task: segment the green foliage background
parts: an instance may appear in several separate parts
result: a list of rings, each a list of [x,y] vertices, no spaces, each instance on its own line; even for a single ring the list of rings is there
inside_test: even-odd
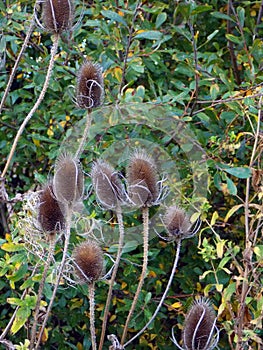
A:
[[[171,167],[175,166],[180,175],[180,183],[170,185],[173,194],[180,188],[180,199],[186,208],[199,204],[203,225],[199,236],[183,242],[177,274],[165,303],[152,326],[129,349],[175,349],[170,339],[172,325],[178,340],[187,308],[196,295],[208,295],[218,314],[218,324],[220,331],[219,349],[237,349],[237,328],[240,306],[244,304],[242,342],[242,349],[260,349],[262,345],[263,276],[262,207],[263,188],[262,181],[262,137],[261,104],[263,72],[262,60],[263,54],[261,1],[233,2],[231,13],[227,12],[232,1],[143,1],[135,17],[136,1],[85,1],[75,5],[79,16],[82,11],[82,21],[73,32],[62,35],[49,88],[43,101],[22,135],[6,179],[7,189],[10,198],[20,193],[38,189],[48,177],[65,137],[72,137],[73,125],[80,125],[85,113],[74,106],[74,88],[77,72],[85,57],[99,63],[103,68],[105,83],[105,105],[94,112],[93,137],[88,140],[81,161],[86,172],[90,172],[91,162],[116,143],[126,140],[128,144],[139,146],[144,139],[164,150],[175,162],[165,164],[164,169],[171,173]],[[3,215],[1,225],[0,280],[0,327],[4,330],[17,304],[21,306],[21,328],[8,336],[15,345],[28,339],[28,329],[41,269],[31,278],[32,267],[36,265],[37,258],[26,251],[22,242],[19,222],[23,216],[21,202],[14,206],[7,228]],[[52,43],[50,35],[36,28],[21,61],[1,116],[0,129],[1,169],[3,168],[17,130],[42,89]],[[88,349],[90,345],[87,290],[83,287],[71,288],[65,285],[59,290],[49,321],[43,349]],[[11,1],[0,1],[0,53],[1,61],[0,91],[4,91],[7,80],[25,37],[34,6],[32,1]],[[173,263],[174,247],[156,237],[150,241],[149,272],[134,319],[130,326],[129,337],[142,328],[152,314],[166,284]],[[132,300],[140,271],[142,247],[132,243],[124,255],[118,275],[107,333],[120,335]],[[201,147],[203,154],[203,167],[208,169],[207,197],[199,199],[192,196],[193,177],[184,151],[171,135],[177,134],[178,120],[184,121]],[[92,195],[84,201],[88,218],[115,222],[114,214],[103,212]],[[97,330],[99,335],[107,286],[106,281],[100,281],[96,293]],[[126,216],[125,227],[136,226],[140,222],[140,211]],[[125,123],[118,114],[116,103],[126,106]],[[245,300],[241,300],[245,277],[250,285]],[[51,285],[46,283],[45,294],[46,301],[50,297]],[[81,240],[75,229],[72,239],[72,245]],[[23,303],[18,301],[25,288],[28,296]],[[170,130],[169,136],[163,132],[161,119]],[[108,253],[115,253],[113,245],[105,248]],[[1,204],[1,214],[6,213],[6,206]],[[129,118],[135,121],[138,116],[138,123],[128,123]],[[86,176],[86,186],[90,186],[90,178]],[[55,254],[62,254],[59,245]]]

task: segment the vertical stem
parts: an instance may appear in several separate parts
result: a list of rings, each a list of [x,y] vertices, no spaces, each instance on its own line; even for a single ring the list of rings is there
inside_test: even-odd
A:
[[[124,341],[125,341],[128,329],[128,326],[135,309],[138,299],[140,293],[147,273],[148,257],[148,251],[149,229],[149,208],[147,207],[143,207],[142,209],[143,221],[143,263],[142,270],[139,283],[138,284],[136,292],[125,324],[121,340],[121,345],[123,345]]]
[[[181,241],[180,239],[177,243],[176,255],[175,256],[173,266],[166,288],[160,301],[154,313],[151,318],[143,328],[132,338],[127,342],[124,344],[124,348],[131,343],[145,331],[150,325],[154,320],[158,313],[166,297],[171,285],[177,266],[179,259],[180,252],[181,246]]]
[[[245,300],[248,294],[249,288],[249,284],[248,279],[252,264],[252,248],[253,237],[251,237],[249,221],[249,204],[250,182],[250,177],[246,181],[246,191],[244,207],[245,219],[245,239],[244,262],[245,267],[242,281],[242,287],[241,291],[240,304],[237,316],[237,336],[238,338],[237,343],[236,350],[242,350],[242,338],[244,326],[245,309],[246,305]],[[263,98],[261,95],[258,105],[258,115],[257,128],[254,136],[255,138],[249,166],[252,167],[254,161],[259,138],[261,118],[262,116],[262,102]]]
[[[47,72],[46,78],[41,92],[37,100],[31,110],[25,118],[18,131],[14,141],[11,149],[4,169],[1,175],[2,179],[5,175],[7,171],[13,156],[19,139],[23,132],[26,125],[29,121],[39,106],[43,99],[47,90],[53,69],[54,64],[54,60],[57,50],[58,46],[59,36],[57,33],[56,35],[54,35],[53,45],[51,51],[49,65]]]
[[[49,250],[48,254],[43,273],[39,286],[37,300],[35,308],[34,318],[34,322],[32,327],[31,334],[30,345],[29,350],[32,350],[34,346],[35,339],[37,326],[38,317],[39,313],[41,300],[46,279],[48,270],[49,269],[52,257],[53,257],[56,240],[53,236],[52,239],[50,243]]]
[[[62,258],[59,268],[59,269],[56,281],[54,287],[51,299],[50,300],[42,326],[40,331],[39,334],[37,343],[35,347],[35,350],[37,350],[41,341],[41,340],[51,309],[56,296],[57,290],[60,283],[66,260],[67,254],[70,238],[71,218],[72,214],[72,210],[68,208],[67,211],[66,221],[65,240]]]
[[[96,339],[95,320],[95,284],[96,283],[93,282],[89,283],[89,294],[90,312],[90,330],[92,346],[92,350],[96,350],[97,348],[96,343]]]
[[[20,61],[25,50],[27,46],[31,35],[35,25],[34,22],[33,18],[30,22],[30,25],[28,29],[27,33],[20,51],[13,67],[3,96],[0,103],[0,114],[1,114],[4,104],[9,92],[17,69]]]
[[[118,205],[116,212],[119,228],[119,236],[118,249],[115,263],[110,282],[109,287],[104,313],[102,328],[99,346],[99,350],[102,350],[104,341],[107,323],[110,304],[111,301],[113,288],[118,269],[122,253],[123,246],[124,242],[124,230],[122,212],[121,207]]]
[[[76,158],[79,158],[84,149],[85,143],[87,138],[88,132],[90,128],[91,123],[91,119],[90,110],[87,111],[86,120],[85,128],[83,134],[83,135],[75,155]]]

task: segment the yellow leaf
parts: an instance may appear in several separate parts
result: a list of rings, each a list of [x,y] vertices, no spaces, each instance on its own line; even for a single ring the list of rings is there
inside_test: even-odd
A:
[[[35,138],[32,139],[34,144],[38,147],[40,147],[40,140],[34,139]]]
[[[174,303],[169,307],[176,308],[174,309],[179,308],[182,306],[181,302],[176,302]]]
[[[216,289],[218,292],[222,292],[223,288],[223,284],[216,284]]]
[[[79,350],[83,350],[83,346],[79,341],[77,344],[77,349]]]
[[[122,69],[120,67],[116,67],[114,70],[114,75],[118,81],[119,82],[123,81],[122,80]]]
[[[214,225],[219,216],[217,211],[215,211],[212,216],[210,224],[212,225],[210,226],[214,226]]]
[[[225,240],[221,240],[217,242],[216,245],[217,254],[218,258],[222,258],[223,256],[224,251],[224,247],[226,242]]]
[[[110,317],[109,322],[113,322],[116,318],[117,316],[114,314]]]
[[[237,205],[231,208],[228,212],[224,220],[224,222],[227,222],[230,217],[238,210],[242,207],[243,207],[243,204],[238,204],[240,205]]]
[[[127,284],[126,282],[122,282],[121,287],[122,290],[126,288]]]

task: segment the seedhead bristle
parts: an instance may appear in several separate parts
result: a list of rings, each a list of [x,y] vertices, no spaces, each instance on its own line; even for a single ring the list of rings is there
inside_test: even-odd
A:
[[[56,33],[60,34],[62,32],[71,28],[74,14],[74,9],[73,4],[71,0],[44,0],[43,5],[42,18],[45,28],[52,33]]]
[[[77,159],[69,155],[65,154],[58,158],[55,166],[55,172],[53,182],[54,192],[57,200],[67,205],[73,205],[81,200],[83,195],[84,189],[84,181],[83,172],[79,163]]]
[[[38,221],[43,231],[51,235],[55,234],[55,233],[60,231],[64,228],[65,224],[65,219],[63,213],[63,208],[62,204],[59,204],[54,195],[52,186],[53,185],[49,184],[44,187],[41,193],[39,198],[40,202],[38,209]]]
[[[128,194],[131,201],[134,205],[139,207],[146,206],[150,206],[154,204],[159,196],[158,179],[157,171],[155,163],[153,159],[144,152],[146,151],[139,150],[141,151],[136,151],[131,155],[126,174],[127,175],[128,189]]]
[[[80,108],[86,108],[84,109],[94,108],[100,106],[102,103],[104,95],[104,83],[103,79],[101,66],[92,62],[87,60],[81,67],[78,74],[77,87],[77,103]]]
[[[95,190],[98,201],[104,207],[108,209],[113,209],[117,207],[118,201],[120,204],[124,199],[125,195],[124,187],[117,173],[111,165],[107,162],[103,160],[99,160],[94,162],[92,167],[91,174],[92,183]]]
[[[170,237],[176,239],[178,239],[187,238],[191,230],[191,226],[192,226],[189,218],[184,210],[179,208],[175,205],[170,207],[166,210],[166,212],[163,221],[166,228]]]
[[[208,299],[204,298],[200,298],[193,303],[186,316],[183,329],[183,342],[185,349],[190,350],[208,350],[213,348],[216,344],[214,338],[215,333],[217,330],[215,326],[216,320],[216,316],[214,310],[211,305]]]
[[[73,252],[72,257],[75,263],[75,272],[81,284],[82,283],[90,283],[98,280],[102,276],[103,272],[103,254],[102,250],[95,241],[87,240],[76,246]]]

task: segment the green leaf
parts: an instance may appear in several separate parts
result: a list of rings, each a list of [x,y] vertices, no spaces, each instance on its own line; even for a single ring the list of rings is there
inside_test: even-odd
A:
[[[245,16],[245,9],[242,7],[238,7],[237,9],[237,13],[240,25],[243,29],[244,26]]]
[[[103,16],[108,18],[114,21],[122,24],[127,27],[127,24],[123,17],[116,13],[112,11],[108,10],[102,10],[101,13]]]
[[[12,334],[15,334],[23,327],[31,313],[31,311],[29,308],[25,307],[21,307],[18,311],[15,318],[14,322],[12,325],[11,330]]]
[[[157,40],[161,40],[162,36],[163,36],[161,32],[152,30],[148,30],[150,31],[145,31],[138,33],[140,34],[135,35],[134,39],[142,39]]]
[[[230,168],[224,168],[223,170],[232,175],[238,178],[242,179],[246,179],[250,177],[251,175],[251,170],[249,168],[237,167],[232,168],[228,167]]]
[[[16,244],[12,242],[6,242],[8,243],[4,243],[1,247],[2,250],[9,252],[14,252],[24,250],[24,249],[23,245],[19,244]]]
[[[216,18],[227,20],[231,21],[235,23],[235,20],[229,16],[220,12],[212,12],[211,15]]]
[[[157,29],[165,22],[167,18],[167,14],[164,12],[160,13],[159,13],[156,19],[156,25],[155,23],[156,29]]]
[[[229,194],[234,195],[238,194],[237,193],[237,189],[234,183],[230,178],[226,177],[227,187],[227,188],[229,192]]]
[[[226,38],[230,41],[234,43],[238,44],[242,43],[242,39],[235,36],[231,34],[226,34]]]

